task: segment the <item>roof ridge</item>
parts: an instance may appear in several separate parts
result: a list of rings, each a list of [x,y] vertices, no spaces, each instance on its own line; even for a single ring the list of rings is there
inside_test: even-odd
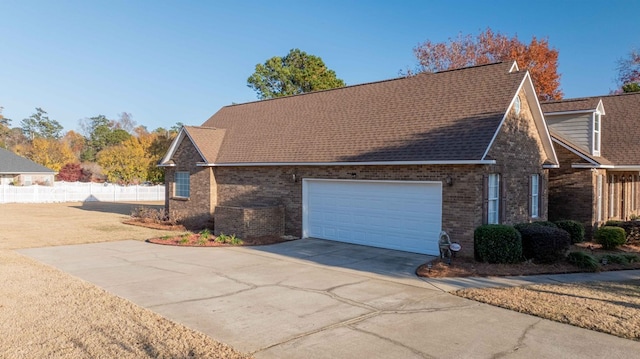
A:
[[[332,91],[343,90],[349,88],[354,88],[363,86],[383,83],[403,80],[419,76],[430,76],[458,71],[503,64],[508,63],[503,61],[496,62],[451,69],[435,72],[421,72],[414,75],[410,75],[393,78],[348,85],[341,87],[314,91],[278,97],[246,102],[244,103],[236,103],[229,105],[223,106],[223,108],[240,106],[271,101],[279,100],[283,99],[329,92]],[[522,72],[522,70],[512,72],[515,73]]]
[[[543,102],[540,104],[551,104],[556,103],[581,101],[599,98],[614,97],[621,96],[636,95],[640,95],[640,92],[632,92],[630,93],[624,93],[614,94],[600,95],[581,97],[571,98],[558,100],[548,101]]]

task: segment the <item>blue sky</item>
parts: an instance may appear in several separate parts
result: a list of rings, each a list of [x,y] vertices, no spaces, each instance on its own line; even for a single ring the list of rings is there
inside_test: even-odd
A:
[[[487,27],[507,35],[517,35],[525,43],[533,37],[546,38],[559,52],[559,70],[565,98],[607,94],[616,87],[616,61],[634,48],[640,48],[640,1],[540,1],[526,2],[504,1],[332,1],[139,1],[0,0],[0,105],[14,127],[41,107],[68,130],[79,130],[79,120],[101,114],[113,119],[123,112],[131,113],[134,121],[149,128],[170,127],[177,122],[199,126],[222,106],[257,100],[256,93],[245,84],[256,65],[273,56],[283,56],[294,47],[318,56],[349,85],[398,77],[400,70],[414,67],[416,63],[412,48],[428,39],[438,42],[467,33],[476,34]]]

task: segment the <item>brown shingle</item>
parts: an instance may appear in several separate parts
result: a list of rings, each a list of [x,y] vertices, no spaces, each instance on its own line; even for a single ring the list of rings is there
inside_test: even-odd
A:
[[[238,105],[225,106],[202,125],[227,130],[215,163],[336,162],[423,161],[481,160],[524,76],[525,72],[509,73],[510,63],[500,63],[430,74],[420,74],[415,76]],[[199,147],[205,139],[194,139]]]
[[[544,113],[559,112],[572,111],[591,110],[595,110],[597,106],[600,99],[599,97],[592,97],[590,98],[579,98],[563,100],[541,103],[541,106]]]
[[[187,134],[191,139],[193,143],[197,144],[197,148],[202,156],[205,163],[210,163],[214,162],[219,152],[219,150],[224,138],[225,130],[208,127],[203,127],[185,126],[184,128]]]

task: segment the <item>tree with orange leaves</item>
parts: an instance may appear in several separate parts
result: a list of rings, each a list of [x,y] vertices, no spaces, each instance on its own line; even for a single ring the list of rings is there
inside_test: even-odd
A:
[[[504,61],[516,61],[520,69],[529,71],[540,100],[544,101],[561,99],[563,95],[559,82],[560,76],[557,71],[558,50],[549,47],[548,39],[538,39],[534,36],[529,44],[522,43],[516,36],[510,38],[500,33],[494,33],[490,28],[476,36],[459,34],[456,39],[449,38],[448,42],[435,43],[429,40],[415,47],[413,52],[419,61],[417,72],[434,72]]]

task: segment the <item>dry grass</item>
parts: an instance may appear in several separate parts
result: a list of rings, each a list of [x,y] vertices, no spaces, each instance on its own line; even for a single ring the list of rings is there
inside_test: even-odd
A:
[[[470,289],[455,291],[456,295],[523,313],[529,314],[567,324],[611,334],[627,339],[640,340],[640,280],[624,282],[599,282],[576,284],[550,285],[534,285],[523,287],[480,289]]]
[[[0,204],[0,279],[0,358],[247,358],[247,356],[198,332],[177,324],[121,298],[112,295],[97,287],[11,251],[11,249],[132,239],[141,240],[174,233],[127,225],[121,223],[131,212],[132,206],[141,204],[87,203],[67,203],[63,204]]]

